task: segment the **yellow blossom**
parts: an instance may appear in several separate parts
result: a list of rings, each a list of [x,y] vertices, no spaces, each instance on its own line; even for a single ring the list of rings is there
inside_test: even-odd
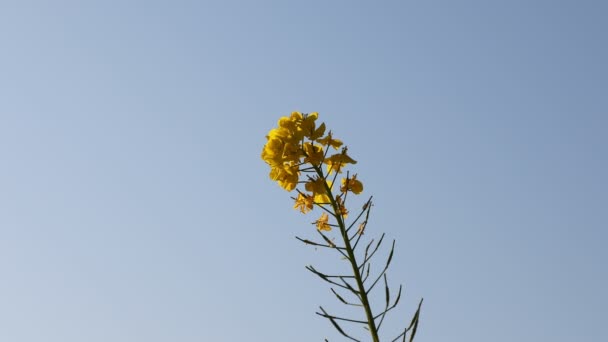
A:
[[[327,213],[323,213],[320,218],[316,221],[314,223],[319,231],[329,231],[331,230],[331,226],[329,225],[328,220],[329,218]]]
[[[304,160],[304,161],[313,165],[318,165],[323,162],[324,158],[324,153],[322,147],[318,145],[314,145],[310,142],[306,142],[305,144],[304,142],[304,151],[306,156]]]
[[[341,141],[337,139],[333,139],[332,134],[330,131],[327,136],[323,138],[319,139],[317,139],[317,142],[325,146],[330,145],[328,146],[332,146],[334,149],[338,149],[343,144],[342,141]]]
[[[297,127],[295,121],[288,117],[281,117],[278,122],[278,126],[288,132],[295,132]]]
[[[311,196],[305,195],[307,194],[298,193],[298,196],[295,201],[294,208],[294,209],[298,209],[302,212],[301,213],[305,214],[313,209],[314,202],[313,201],[313,197]]]
[[[262,159],[272,167],[278,167],[290,162],[297,162],[302,155],[302,152],[299,146],[299,142],[293,139],[292,133],[286,127],[279,127],[271,130],[267,136],[267,143],[265,144],[261,155]],[[279,121],[283,120],[288,118],[283,118]]]
[[[270,177],[286,190],[291,191],[295,189],[300,181],[300,174],[299,165],[308,164],[317,168],[324,162],[330,173],[334,171],[341,172],[342,167],[357,162],[346,154],[346,148],[342,148],[342,153],[325,158],[326,154],[324,146],[331,146],[336,149],[343,145],[339,139],[334,139],[330,131],[324,138],[326,128],[324,122],[317,126],[318,113],[305,114],[298,112],[292,112],[290,116],[281,117],[277,122],[277,126],[268,132],[266,143],[262,149],[261,158],[271,167]],[[306,182],[306,190],[311,192],[310,196],[316,204],[329,203],[331,195],[331,183],[329,193],[325,187],[325,179]],[[350,191],[357,191],[357,183]]]
[[[326,128],[325,123],[322,123],[320,126],[311,132],[310,136],[307,137],[311,140],[317,140],[322,137],[324,133]]]
[[[298,121],[303,119],[303,117],[302,113],[295,111],[291,113],[290,119],[294,121]]]
[[[298,162],[300,158],[303,154],[298,144],[290,143],[285,143],[282,155],[283,160],[286,162]]]
[[[281,121],[288,118],[284,117],[279,120],[279,127],[271,129],[266,137],[268,138],[266,139],[274,139],[279,138],[277,139],[285,140],[290,139],[290,130],[282,125],[281,126]]]
[[[271,169],[269,176],[272,180],[277,181],[279,185],[285,189],[285,190],[290,191],[294,190],[297,185],[299,178],[299,172],[297,166],[287,166],[285,167],[275,167]]]
[[[263,160],[272,166],[277,166],[283,164],[282,155],[284,147],[284,143],[281,139],[275,138],[270,138],[267,142],[262,151],[262,155],[261,156]]]
[[[301,119],[299,127],[303,132],[304,136],[309,137],[314,133],[315,129],[315,122],[318,116],[317,113],[311,113],[311,114],[304,116],[302,120]]]
[[[296,143],[304,137],[304,133],[301,127],[303,117],[301,113],[297,112],[293,112],[290,117],[281,117],[278,122],[279,130],[284,130],[280,133],[282,133],[282,137],[289,140],[293,143]]]
[[[313,194],[315,204],[316,203],[330,203],[330,198],[327,193],[325,186],[326,183],[331,191],[332,186],[332,182],[327,182],[321,178],[317,178],[308,181],[305,185],[305,189]]]
[[[357,175],[355,174],[353,177],[349,178],[344,178],[341,180],[341,184],[340,191],[344,193],[348,191],[350,191],[354,193],[355,194],[360,194],[363,190],[363,185],[360,181],[356,179]]]
[[[345,219],[347,218],[349,212],[347,208],[346,208],[342,199],[341,195],[336,197],[336,201],[338,206],[338,209],[342,217]]]
[[[341,173],[341,168],[348,164],[356,164],[357,162],[351,158],[346,154],[347,151],[345,147],[342,152],[343,153],[335,154],[325,159],[325,163],[327,164],[327,168],[330,173],[334,171]]]

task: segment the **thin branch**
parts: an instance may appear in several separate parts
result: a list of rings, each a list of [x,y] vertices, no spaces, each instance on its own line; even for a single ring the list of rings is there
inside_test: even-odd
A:
[[[330,288],[331,290],[338,299],[340,301],[344,304],[347,305],[353,306],[357,306],[361,307],[362,306],[361,304],[353,303],[348,302],[341,296],[332,288]]]
[[[367,272],[366,270],[365,275],[362,279],[362,282],[365,283],[368,278],[370,274],[371,267],[371,263],[367,263]],[[363,268],[362,273],[365,271],[365,266],[364,269]]]
[[[312,245],[315,246],[328,248],[333,249],[344,249],[344,247],[340,247],[335,245],[336,244],[323,244],[312,241],[307,239],[303,239],[297,236],[295,238],[300,241],[308,245]]]
[[[394,239],[393,241],[390,253],[388,257],[387,262],[383,270],[379,275],[378,277],[369,288],[368,288],[366,293],[370,293],[371,292],[373,288],[384,274],[385,274],[392,260],[393,255],[394,251],[395,241]]]
[[[419,320],[421,306],[423,301],[423,297],[419,303],[417,310],[408,329],[412,329],[412,334],[410,338],[410,342],[413,342],[417,329],[418,324]]]
[[[387,305],[384,311],[378,315],[373,318],[376,319],[382,316],[378,325],[379,330],[385,317],[387,313],[393,309],[398,305],[401,295],[402,290],[402,286],[400,284],[399,289],[395,302],[389,307],[389,294],[388,285],[386,281],[386,275],[385,277],[385,283],[387,294],[387,300],[386,305]]]
[[[385,237],[385,233],[383,233],[380,239],[377,243],[373,251],[367,257],[367,252],[366,255],[362,263],[362,265],[368,262],[374,255],[378,250],[382,242],[384,237]],[[371,246],[371,241],[370,244]],[[367,249],[365,250],[367,251]],[[360,265],[359,267],[361,267]],[[373,243],[373,240],[372,241]]]
[[[310,271],[318,276],[322,279],[329,283],[339,287],[343,288],[347,290],[351,290],[348,287],[334,281],[330,279],[324,274],[315,270],[314,267],[310,266],[306,266],[306,269]]]
[[[317,312],[317,314],[322,316],[330,320],[330,321],[339,332],[344,336],[354,341],[361,342],[361,341],[354,338],[344,332],[344,331],[335,320],[332,316],[328,315],[326,311],[321,307],[320,308],[321,310],[325,316],[322,315]]]
[[[336,245],[328,237],[319,230],[317,230],[317,231],[328,244],[333,244]],[[346,248],[340,247],[341,248],[337,248],[338,252],[344,257],[347,259],[349,259],[347,255],[343,250],[347,249]]]
[[[364,213],[367,212],[368,214],[365,216],[369,216],[369,209],[371,208],[371,200],[373,197],[372,195],[364,205],[362,209],[358,215],[355,219],[349,226],[346,230],[348,233],[351,229]]]
[[[392,342],[396,342],[399,338],[403,337],[403,342],[407,341],[406,340],[406,336],[407,332],[413,328],[411,337],[410,338],[410,342],[413,342],[417,328],[421,307],[423,301],[423,297],[420,302],[413,318],[409,326],[410,327],[405,328],[403,332],[394,339],[393,338]]]
[[[317,312],[316,314],[326,318],[331,318],[337,320],[353,323],[363,324],[367,324],[368,323],[367,321],[352,319],[335,316],[327,314],[321,307],[321,310],[323,310],[323,313],[321,313]]]

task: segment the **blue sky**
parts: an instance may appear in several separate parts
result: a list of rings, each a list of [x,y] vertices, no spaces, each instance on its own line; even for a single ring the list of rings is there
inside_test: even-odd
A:
[[[267,178],[268,168],[259,158],[265,135],[278,118],[295,110],[320,113],[320,117],[349,147],[367,195],[374,195],[375,206],[368,232],[370,237],[384,232],[398,244],[389,280],[406,285],[405,300],[386,325],[388,337],[408,321],[420,297],[425,298],[417,341],[607,341],[604,318],[608,317],[608,229],[608,99],[607,5],[601,1],[562,1],[305,1],[3,1],[0,5],[0,238],[0,340],[14,342],[147,341],[340,341],[330,324],[314,314],[320,304],[337,313],[340,308],[326,286],[303,268],[309,264],[330,269],[344,266],[337,256],[302,246],[293,236],[314,237],[313,217],[294,212],[289,195]]]

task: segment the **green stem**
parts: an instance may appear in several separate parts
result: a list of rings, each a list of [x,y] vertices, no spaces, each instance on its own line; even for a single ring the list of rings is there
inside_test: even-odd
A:
[[[361,303],[365,311],[369,329],[373,342],[380,342],[377,329],[365,287],[364,286],[359,268],[357,264],[354,252],[349,240],[344,221],[342,217],[340,209],[329,186],[328,185],[321,169],[319,166],[314,166],[314,168],[319,177],[324,180],[324,184],[327,195],[328,194],[336,219],[338,223],[345,247],[352,269],[357,286]]]

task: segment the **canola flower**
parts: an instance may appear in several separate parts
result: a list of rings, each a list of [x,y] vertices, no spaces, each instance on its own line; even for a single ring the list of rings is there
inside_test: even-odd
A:
[[[304,243],[337,250],[349,263],[352,274],[344,275],[328,275],[310,266],[306,268],[332,285],[352,293],[358,302],[352,303],[346,300],[332,286],[332,291],[341,303],[362,307],[365,314],[365,320],[345,318],[328,314],[322,307],[317,314],[328,319],[341,335],[358,342],[339,325],[338,321],[363,324],[374,342],[380,342],[379,331],[386,314],[396,306],[399,301],[401,293],[401,285],[395,300],[391,304],[389,287],[387,281],[386,272],[392,259],[394,248],[394,240],[384,269],[373,281],[370,277],[371,260],[383,241],[384,235],[376,242],[371,239],[365,250],[365,254],[357,258],[356,249],[362,236],[366,229],[372,204],[370,198],[350,225],[345,224],[350,212],[347,207],[348,194],[358,195],[363,192],[364,186],[357,174],[351,176],[349,171],[344,172],[349,166],[357,163],[349,154],[342,141],[334,137],[331,131],[326,132],[326,123],[317,124],[318,113],[305,114],[293,111],[290,116],[281,117],[278,121],[277,126],[269,131],[266,137],[267,141],[262,150],[261,157],[270,167],[269,177],[288,192],[297,191],[293,208],[304,214],[310,213],[317,207],[322,210],[320,217],[313,222],[323,241],[319,242],[298,238]],[[368,295],[381,279],[385,280],[386,306],[374,315]],[[411,333],[409,341],[413,341],[418,323],[421,301],[409,327],[391,341],[396,341],[401,338],[406,341],[407,332]],[[338,244],[325,234],[338,227],[342,242]],[[339,186],[333,186],[340,177]],[[358,221],[358,228],[352,229]]]
[[[340,140],[333,138],[331,131],[325,134],[326,127],[324,123],[317,127],[316,122],[319,113],[304,114],[297,112],[293,112],[290,117],[283,117],[279,119],[277,128],[272,129],[266,137],[268,142],[264,145],[261,157],[271,168],[269,177],[287,191],[293,191],[300,182],[305,182],[305,189],[314,199],[316,203],[328,203],[322,200],[329,200],[325,187],[325,176],[319,172],[322,164],[326,164],[329,174],[333,171],[341,173],[343,167],[349,164],[356,164],[356,161],[347,155],[347,149],[343,148],[340,153],[334,153],[328,156],[329,146],[336,150],[343,144]],[[301,180],[302,173],[308,171],[317,175]],[[357,193],[361,193],[363,187],[361,181],[356,181]],[[342,179],[343,184],[348,180]]]
[[[303,114],[299,112],[293,112],[290,117],[281,117],[278,121],[278,127],[271,130],[266,137],[268,142],[264,145],[261,157],[271,168],[269,177],[287,191],[293,191],[299,183],[304,183],[304,192],[299,190],[298,196],[295,200],[294,208],[299,209],[303,214],[313,210],[314,205],[331,204],[330,194],[326,188],[333,189],[333,181],[328,181],[326,176],[334,171],[340,173],[347,164],[356,164],[355,160],[348,156],[346,148],[342,148],[341,152],[328,155],[329,147],[338,150],[343,143],[333,137],[331,131],[325,134],[326,127],[324,123],[317,126],[318,113]],[[360,194],[363,190],[363,184],[356,179],[356,175],[351,178],[342,178],[340,190],[344,195],[349,191],[355,194]],[[317,224],[318,230],[331,230],[330,226],[326,224],[321,225]],[[327,165],[327,174],[321,172],[323,163]],[[343,205],[337,204],[337,208],[342,212],[346,211]],[[342,197],[338,196],[335,201],[342,201]],[[326,220],[323,215],[317,222]],[[304,178],[303,173],[310,173]]]

